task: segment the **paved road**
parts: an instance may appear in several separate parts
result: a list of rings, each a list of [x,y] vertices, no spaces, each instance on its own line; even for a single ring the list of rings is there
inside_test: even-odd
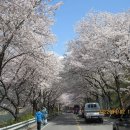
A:
[[[44,130],[112,130],[112,124],[107,121],[103,121],[105,122],[103,124],[97,123],[91,123],[87,124],[84,120],[83,118],[80,118],[73,114],[69,113],[66,113],[62,114],[63,115],[57,117],[56,119],[51,122],[49,122],[46,126],[41,129]]]

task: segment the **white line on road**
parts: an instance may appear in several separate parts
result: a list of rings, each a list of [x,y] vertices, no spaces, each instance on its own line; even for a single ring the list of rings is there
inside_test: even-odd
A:
[[[41,128],[43,129],[49,125],[51,123],[47,123],[46,125]]]
[[[81,129],[80,124],[77,119],[75,115],[74,117],[75,121],[76,121],[76,125],[78,129],[78,130],[82,130],[82,127]]]

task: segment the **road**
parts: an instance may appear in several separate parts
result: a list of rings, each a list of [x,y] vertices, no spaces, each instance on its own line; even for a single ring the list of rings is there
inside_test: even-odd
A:
[[[87,124],[84,120],[84,119],[77,116],[73,114],[69,113],[65,113],[63,114],[60,116],[59,116],[54,120],[50,122],[44,127],[43,126],[42,130],[112,130],[112,124],[109,122],[108,121],[104,121],[104,123],[103,124],[99,123],[91,123]]]

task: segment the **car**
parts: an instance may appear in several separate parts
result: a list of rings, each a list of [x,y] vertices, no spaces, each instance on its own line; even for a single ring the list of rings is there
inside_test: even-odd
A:
[[[114,121],[113,126],[113,130],[130,130],[130,105],[125,111],[124,113],[119,116],[121,117],[119,117]]]
[[[93,121],[95,120],[100,122],[103,123],[103,117],[104,115],[100,113],[100,107],[99,103],[86,103],[84,109],[84,117],[86,122]]]

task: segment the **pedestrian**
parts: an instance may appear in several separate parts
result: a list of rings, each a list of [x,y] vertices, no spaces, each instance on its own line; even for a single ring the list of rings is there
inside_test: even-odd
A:
[[[37,130],[41,130],[41,124],[45,117],[44,116],[42,112],[41,113],[39,108],[38,107],[36,114],[35,115],[35,119],[37,123]]]
[[[43,107],[42,112],[45,118],[43,122],[43,124],[47,124],[48,111],[47,110],[45,107]]]

